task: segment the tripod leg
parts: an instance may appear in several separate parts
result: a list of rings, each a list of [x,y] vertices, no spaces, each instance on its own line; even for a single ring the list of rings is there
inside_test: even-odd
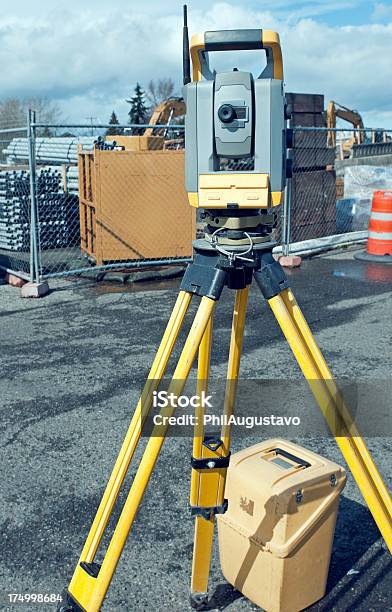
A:
[[[193,457],[205,462],[216,461],[217,467],[212,469],[207,466],[192,469],[191,494],[191,501],[192,514],[196,513],[191,588],[191,603],[193,607],[201,609],[207,602],[208,596],[208,587],[215,520],[215,513],[224,512],[226,508],[224,493],[227,468],[230,451],[230,437],[231,429],[230,425],[223,425],[220,440],[203,439],[204,432],[203,421],[203,410],[198,410],[193,450]],[[236,393],[242,347],[249,286],[244,289],[237,291],[233,316],[224,406],[224,416],[229,417],[233,413]],[[207,381],[209,368],[211,339],[211,332],[204,340],[200,347],[198,376],[202,381]],[[223,467],[219,467],[220,460]]]
[[[202,545],[198,546],[198,543],[203,542],[210,537],[213,538],[214,522],[213,516],[206,520],[201,518],[201,516],[196,516],[195,523],[194,548],[192,569],[191,602],[192,606],[196,608],[202,608],[207,601],[208,597],[207,588],[202,588],[204,584],[208,583],[208,573],[206,578],[201,568],[209,567],[210,563],[210,550]],[[207,327],[199,348],[197,393],[200,398],[202,391],[207,392],[210,366],[212,335],[212,317]],[[196,422],[195,424],[193,446],[193,457],[203,457],[204,422],[203,424],[204,412],[204,407],[197,407],[195,411]],[[191,479],[191,489],[190,502],[192,508],[198,506],[199,502],[200,473],[192,468]]]
[[[349,411],[345,405],[330,371],[319,349],[290,289],[286,289],[280,293],[269,299],[268,302],[288,342],[330,428],[373,516],[390,551],[392,552],[392,504],[390,496],[381,477],[361,436],[351,418]]]
[[[169,424],[168,419],[175,413],[175,407],[171,406],[161,412],[162,424],[156,425],[148,442],[113,534],[101,566],[94,563],[79,563],[70,584],[69,591],[74,603],[89,612],[98,612],[109,586],[128,535],[131,528],[163,443]],[[184,386],[215,304],[215,300],[203,297],[189,333],[167,393],[180,394]]]
[[[180,291],[175,304],[160,345],[157,352],[145,385],[130,424],[105,491],[99,506],[94,520],[87,538],[79,561],[89,563],[93,561],[97,549],[126,474],[131,460],[140,437],[141,430],[152,404],[153,391],[157,389],[164,373],[175,342],[182,325],[183,319],[191,300],[191,294]]]

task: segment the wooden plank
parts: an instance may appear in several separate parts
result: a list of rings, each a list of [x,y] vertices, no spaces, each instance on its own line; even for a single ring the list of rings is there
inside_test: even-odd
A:
[[[304,148],[325,149],[327,144],[327,131],[309,130],[301,130],[301,127],[297,127],[293,129],[293,149],[300,148]]]
[[[316,170],[324,168],[328,165],[333,165],[335,161],[335,148],[321,148],[307,147],[301,148],[300,147],[292,149],[290,156],[293,161],[293,171],[302,169],[311,170],[311,169]]]
[[[324,96],[320,94],[290,93],[286,93],[286,99],[287,103],[291,105],[294,113],[319,113],[323,112],[324,108]]]
[[[97,201],[95,190],[95,180],[94,155],[91,151],[87,152],[83,152],[80,146],[78,157],[79,195],[80,240],[81,250],[90,257],[93,257],[98,264],[99,256],[96,252],[96,241],[95,208]]]
[[[345,198],[344,197],[344,177],[337,177],[336,180],[336,195],[337,199]]]
[[[327,127],[325,115],[320,113],[293,113],[291,120],[291,126],[312,127]]]

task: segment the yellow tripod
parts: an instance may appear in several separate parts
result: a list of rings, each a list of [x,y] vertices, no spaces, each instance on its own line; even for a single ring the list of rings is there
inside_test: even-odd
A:
[[[101,564],[93,561],[152,404],[153,392],[158,389],[193,294],[200,296],[201,300],[167,393],[181,394],[198,352],[198,393],[205,389],[210,363],[213,311],[225,285],[236,291],[223,412],[229,416],[233,413],[241,355],[249,287],[254,277],[282,330],[355,479],[388,547],[392,551],[392,501],[364,442],[349,414],[330,372],[296,301],[281,267],[272,257],[272,243],[255,244],[251,257],[241,257],[240,247],[232,247],[223,254],[204,239],[194,242],[194,258],[183,278],[179,294],[141,396],[68,589],[59,610],[66,612],[80,611],[95,612],[100,609],[164,441],[169,426],[165,423],[155,427],[149,439],[122,511]],[[227,506],[224,496],[226,471],[230,458],[230,426],[224,426],[219,439],[211,439],[204,435],[203,418],[196,420],[193,448],[191,490],[191,512],[196,516],[191,589],[191,604],[201,610],[206,603],[215,517],[216,513],[224,513]],[[173,416],[176,407],[171,406],[161,411],[163,416]],[[195,415],[202,418],[202,408],[198,408]]]

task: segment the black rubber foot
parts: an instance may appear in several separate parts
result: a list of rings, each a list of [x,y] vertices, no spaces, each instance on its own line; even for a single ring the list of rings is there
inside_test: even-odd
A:
[[[208,609],[208,593],[191,593],[190,596],[190,604],[193,609],[200,610],[204,610]]]
[[[385,264],[392,264],[392,256],[390,255],[372,255],[368,253],[366,252],[368,251],[364,251],[359,253],[354,254],[354,258],[358,260]]]
[[[59,603],[56,612],[84,612],[83,608],[77,603],[66,589],[62,593],[62,602]]]

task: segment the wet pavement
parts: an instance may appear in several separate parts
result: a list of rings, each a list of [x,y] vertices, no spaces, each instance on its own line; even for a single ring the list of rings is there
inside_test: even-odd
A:
[[[127,286],[66,279],[49,283],[54,291],[42,300],[20,300],[18,289],[0,286],[1,395],[2,401],[1,436],[1,525],[0,610],[24,609],[5,604],[7,593],[59,593],[69,581],[155,352],[176,297],[179,279]],[[379,380],[390,379],[392,320],[392,267],[355,261],[351,250],[303,261],[302,267],[288,272],[293,290],[333,372],[339,378]],[[102,610],[116,612],[139,610],[179,611],[187,610],[192,548],[192,522],[188,509],[190,438],[169,438],[164,447]],[[311,610],[389,610],[392,587],[391,559],[350,473],[339,513],[326,597]],[[299,378],[299,370],[267,306],[254,286],[250,294],[241,373],[243,378]],[[225,376],[233,294],[226,289],[215,312],[212,377]],[[223,581],[215,548],[210,586],[211,610],[243,611],[257,608]],[[386,483],[391,487],[392,441],[388,435],[367,441]],[[333,438],[297,437],[294,441],[345,465]],[[257,442],[261,437],[233,437],[233,451]],[[188,325],[196,307],[196,298],[185,319]],[[268,430],[263,438],[277,436],[280,432]],[[54,609],[49,604],[25,609]]]

